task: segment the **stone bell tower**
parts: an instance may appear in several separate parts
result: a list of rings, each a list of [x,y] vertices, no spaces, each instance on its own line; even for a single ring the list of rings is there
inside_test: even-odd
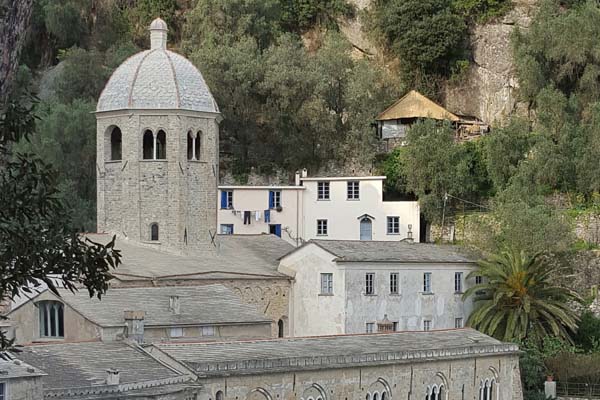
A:
[[[98,232],[108,232],[153,246],[184,251],[210,251],[214,249],[212,239],[217,231],[217,213],[218,147],[220,112],[201,74],[188,59],[167,49],[167,24],[160,18],[153,21],[150,27],[151,49],[133,55],[117,68],[106,85],[99,99],[96,112],[97,124],[97,216]]]

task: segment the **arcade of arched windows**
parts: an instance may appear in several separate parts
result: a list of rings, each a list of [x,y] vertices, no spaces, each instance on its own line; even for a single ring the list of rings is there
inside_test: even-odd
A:
[[[166,159],[166,134],[164,130],[159,130],[155,132],[148,129],[144,131],[142,138],[142,158],[145,160],[162,160]]]

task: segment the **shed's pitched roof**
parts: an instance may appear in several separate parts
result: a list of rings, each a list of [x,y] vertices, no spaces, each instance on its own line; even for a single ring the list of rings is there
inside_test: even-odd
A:
[[[460,118],[421,94],[417,91],[411,90],[375,118],[379,121],[409,118],[429,118],[439,120],[443,120],[458,121]]]
[[[155,287],[133,288],[111,288],[102,296],[101,300],[89,297],[87,291],[80,291],[73,293],[67,290],[60,290],[62,300],[91,321],[101,326],[124,326],[124,311],[145,311],[144,325],[149,326],[205,325],[216,324],[269,323],[271,322],[253,306],[242,302],[238,296],[223,285],[214,284],[191,287]],[[171,296],[178,296],[180,303],[180,314],[174,314],[169,308]]]
[[[108,369],[116,369],[120,371],[120,384],[162,380],[179,377],[183,375],[165,366],[141,350],[130,346],[122,342],[105,343],[101,342],[85,342],[83,343],[69,343],[40,345],[25,347],[19,354],[19,358],[46,371],[48,375],[43,378],[44,390],[55,389],[82,388],[105,384]]]
[[[1,379],[24,378],[33,377],[37,377],[46,375],[43,371],[35,367],[24,362],[9,352],[3,351],[0,354],[0,375]]]
[[[289,277],[277,271],[279,258],[294,248],[291,244],[274,235],[219,235],[217,241],[219,245],[216,253],[184,255],[179,253],[163,251],[125,239],[118,238],[115,247],[122,251],[122,264],[112,273],[117,279],[123,281],[149,280],[158,281],[172,280],[215,279],[288,279]],[[108,234],[87,234],[89,238],[95,242],[106,243],[113,237]]]
[[[385,262],[408,263],[473,263],[474,259],[463,253],[461,249],[456,246],[421,243],[409,243],[409,242],[341,240],[311,240],[306,243],[307,245],[312,243],[322,248],[336,257],[335,261],[346,262]]]
[[[517,345],[506,344],[472,329],[457,329],[422,332],[401,332],[381,334],[342,335],[318,337],[308,337],[215,343],[163,343],[153,345],[174,359],[201,373],[208,375],[222,373],[235,374],[272,369],[282,371],[298,368],[323,367],[328,364],[338,368],[346,365],[383,363],[393,361],[400,363],[417,359],[458,358],[470,355],[517,351]]]

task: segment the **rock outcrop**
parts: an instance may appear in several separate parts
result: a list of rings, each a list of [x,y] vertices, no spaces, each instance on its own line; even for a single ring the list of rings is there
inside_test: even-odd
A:
[[[515,74],[511,41],[511,36],[515,28],[527,29],[536,10],[537,0],[513,0],[513,9],[498,21],[474,27],[471,36],[471,42],[473,53],[473,62],[463,82],[457,85],[448,85],[445,96],[447,108],[458,114],[475,116],[487,123],[497,125],[505,121],[510,114],[524,110],[525,106],[517,102],[516,91],[518,84]]]

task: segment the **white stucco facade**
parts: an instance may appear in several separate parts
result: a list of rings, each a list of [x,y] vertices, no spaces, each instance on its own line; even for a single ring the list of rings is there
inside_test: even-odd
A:
[[[295,245],[299,245],[312,239],[397,241],[408,238],[419,241],[420,213],[418,201],[383,201],[383,186],[384,176],[371,176],[369,177],[308,177],[298,178],[298,185],[284,186],[219,186],[218,219],[220,233],[249,234],[267,233],[280,234],[282,238]],[[353,195],[349,196],[349,185],[353,187]],[[250,221],[245,217],[246,212],[250,212]],[[265,217],[265,212],[269,212],[269,219]],[[277,201],[273,201],[273,196],[277,196]]]
[[[473,262],[358,262],[346,262],[313,242],[309,243],[283,258],[280,264],[280,271],[294,276],[290,300],[290,335],[301,336],[366,333],[368,323],[376,333],[378,324],[385,319],[394,324],[394,330],[424,330],[428,320],[428,329],[449,329],[463,326],[472,310],[472,301],[462,301],[462,293],[475,282],[467,281],[466,276],[477,267]],[[332,274],[333,289],[331,294],[323,294],[321,286],[321,274]],[[373,274],[373,294],[366,294],[366,274]],[[424,291],[424,273],[430,273],[431,291]],[[397,294],[391,290],[391,274],[397,274]],[[461,273],[461,290],[455,290],[456,273]],[[413,246],[422,246],[415,242]]]

